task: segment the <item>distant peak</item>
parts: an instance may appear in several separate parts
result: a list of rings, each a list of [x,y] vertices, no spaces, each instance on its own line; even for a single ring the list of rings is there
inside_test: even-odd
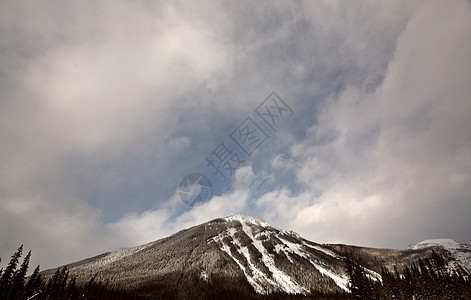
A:
[[[460,248],[460,243],[452,239],[440,238],[442,239],[433,239],[425,240],[413,245],[411,245],[407,248],[412,249],[420,249],[430,247],[442,247],[446,249],[456,249]]]
[[[265,221],[266,220],[260,219],[254,218],[254,217],[242,214],[235,214],[225,217],[224,219],[229,222],[232,221],[237,221],[241,222],[254,224],[260,226],[266,227],[270,226],[272,226]]]

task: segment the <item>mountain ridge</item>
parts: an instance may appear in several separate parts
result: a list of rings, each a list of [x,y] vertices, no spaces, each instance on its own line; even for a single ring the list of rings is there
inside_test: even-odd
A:
[[[402,268],[408,266],[417,259],[427,257],[434,251],[449,258],[449,272],[468,270],[459,260],[460,248],[453,253],[445,248],[424,243],[414,248],[400,250],[371,248],[338,244],[319,244],[306,239],[295,232],[274,227],[264,220],[241,214],[236,214],[222,218],[218,218],[180,231],[167,237],[139,246],[106,253],[68,265],[70,274],[76,277],[78,282],[85,282],[92,278],[105,281],[112,281],[129,289],[152,297],[163,291],[178,293],[182,285],[187,286],[194,285],[193,289],[220,288],[227,289],[236,294],[251,295],[289,294],[310,295],[318,293],[336,294],[340,295],[348,293],[349,289],[346,261],[353,260],[364,268],[367,275],[371,280],[381,280],[381,266]],[[52,274],[55,269],[42,272],[47,276]]]

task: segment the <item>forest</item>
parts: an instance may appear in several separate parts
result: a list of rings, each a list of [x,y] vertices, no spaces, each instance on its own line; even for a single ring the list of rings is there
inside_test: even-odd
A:
[[[400,271],[394,266],[392,271],[385,267],[381,267],[381,275],[382,281],[376,281],[371,279],[367,274],[362,266],[350,259],[347,259],[347,272],[350,278],[350,290],[353,298],[369,300],[378,299],[396,299],[400,300],[413,299],[471,299],[471,283],[468,274],[463,270],[455,271],[447,269],[447,259],[433,251],[430,257],[424,258],[420,258],[409,266],[405,267]]]
[[[98,299],[231,299],[363,299],[367,300],[386,299],[471,299],[471,282],[468,274],[463,271],[451,271],[447,269],[447,259],[435,252],[429,257],[418,260],[400,271],[396,267],[392,269],[382,266],[381,271],[382,281],[371,278],[363,267],[352,259],[347,257],[345,262],[349,280],[350,293],[335,294],[331,293],[320,294],[313,291],[312,295],[290,295],[279,293],[274,293],[267,295],[256,294],[247,283],[243,284],[243,277],[233,281],[228,281],[224,278],[215,278],[208,282],[191,275],[177,288],[173,285],[165,284],[171,281],[181,280],[181,274],[173,274],[159,282],[155,282],[136,290],[127,290],[108,281],[98,281],[94,278],[83,284],[77,284],[76,278],[70,275],[66,266],[57,269],[53,275],[46,277],[40,274],[40,267],[36,267],[31,275],[27,276],[31,252],[30,250],[20,263],[24,246],[20,246],[12,256],[8,265],[0,270],[0,299],[13,300]]]
[[[23,251],[23,246],[22,244],[12,256],[10,261],[5,269],[0,268],[0,299],[5,300],[43,300],[68,299],[72,300],[79,299],[101,299],[105,300],[110,299],[141,299],[140,297],[134,296],[113,284],[97,281],[93,278],[83,285],[77,285],[75,277],[70,277],[67,267],[58,268],[50,279],[46,279],[41,275],[39,265],[35,268],[31,276],[27,277],[28,268],[31,255],[31,251],[28,252],[21,264],[19,264]]]

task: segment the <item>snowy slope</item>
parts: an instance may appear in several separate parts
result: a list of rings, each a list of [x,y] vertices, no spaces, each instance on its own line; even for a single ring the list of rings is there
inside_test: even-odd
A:
[[[301,283],[287,273],[284,267],[277,263],[277,257],[285,257],[292,265],[300,261],[304,261],[309,264],[323,276],[338,286],[341,290],[348,291],[348,279],[343,268],[343,258],[326,248],[303,239],[295,233],[273,227],[264,221],[247,216],[239,214],[224,218],[231,226],[225,231],[208,241],[219,244],[220,249],[229,255],[241,268],[246,276],[248,281],[258,293],[265,294],[275,291],[281,291],[291,294],[309,294],[310,286]],[[328,255],[336,264],[327,263],[319,257]],[[241,257],[247,262],[245,267],[241,262]],[[268,249],[265,245],[270,245],[274,249]]]
[[[455,261],[450,262],[450,267],[456,270],[458,265],[471,275],[471,244],[460,242],[450,239],[432,239],[430,240],[425,240],[414,245],[409,246],[409,249],[415,250],[428,248],[433,247],[439,247],[447,250]]]

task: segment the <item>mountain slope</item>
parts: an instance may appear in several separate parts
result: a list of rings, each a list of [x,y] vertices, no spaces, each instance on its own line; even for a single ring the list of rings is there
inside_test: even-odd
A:
[[[453,259],[449,264],[449,268],[453,270],[463,268],[467,273],[471,274],[471,245],[469,244],[449,239],[435,239],[431,240],[426,240],[421,242],[414,245],[409,246],[409,249],[418,249],[437,248],[442,249],[448,252]]]
[[[275,228],[264,222],[253,218],[241,215],[235,215],[224,219],[228,225],[226,230],[209,240],[208,242],[217,244],[219,248],[234,260],[243,271],[248,281],[258,293],[266,294],[280,291],[291,294],[307,294],[314,290],[338,292],[342,290],[347,291],[348,277],[347,279],[343,258],[318,244],[303,239],[297,234]]]
[[[145,245],[103,254],[68,266],[72,276],[76,276],[78,283],[93,279],[112,282],[144,296],[168,298],[168,297],[187,298],[191,295],[207,294],[201,298],[217,298],[218,293],[238,297],[252,297],[269,294],[292,294],[311,295],[315,294],[344,295],[348,289],[348,279],[346,267],[346,256],[364,267],[368,276],[373,280],[382,280],[379,274],[381,265],[402,267],[409,265],[417,259],[426,257],[435,251],[450,259],[450,270],[462,266],[456,259],[468,245],[463,244],[458,248],[429,247],[424,244],[404,250],[379,249],[341,245],[321,245],[302,238],[298,234],[273,227],[261,220],[242,215],[235,215],[224,218],[216,219],[206,223],[186,229],[166,238]],[[52,269],[43,273],[52,275]]]

